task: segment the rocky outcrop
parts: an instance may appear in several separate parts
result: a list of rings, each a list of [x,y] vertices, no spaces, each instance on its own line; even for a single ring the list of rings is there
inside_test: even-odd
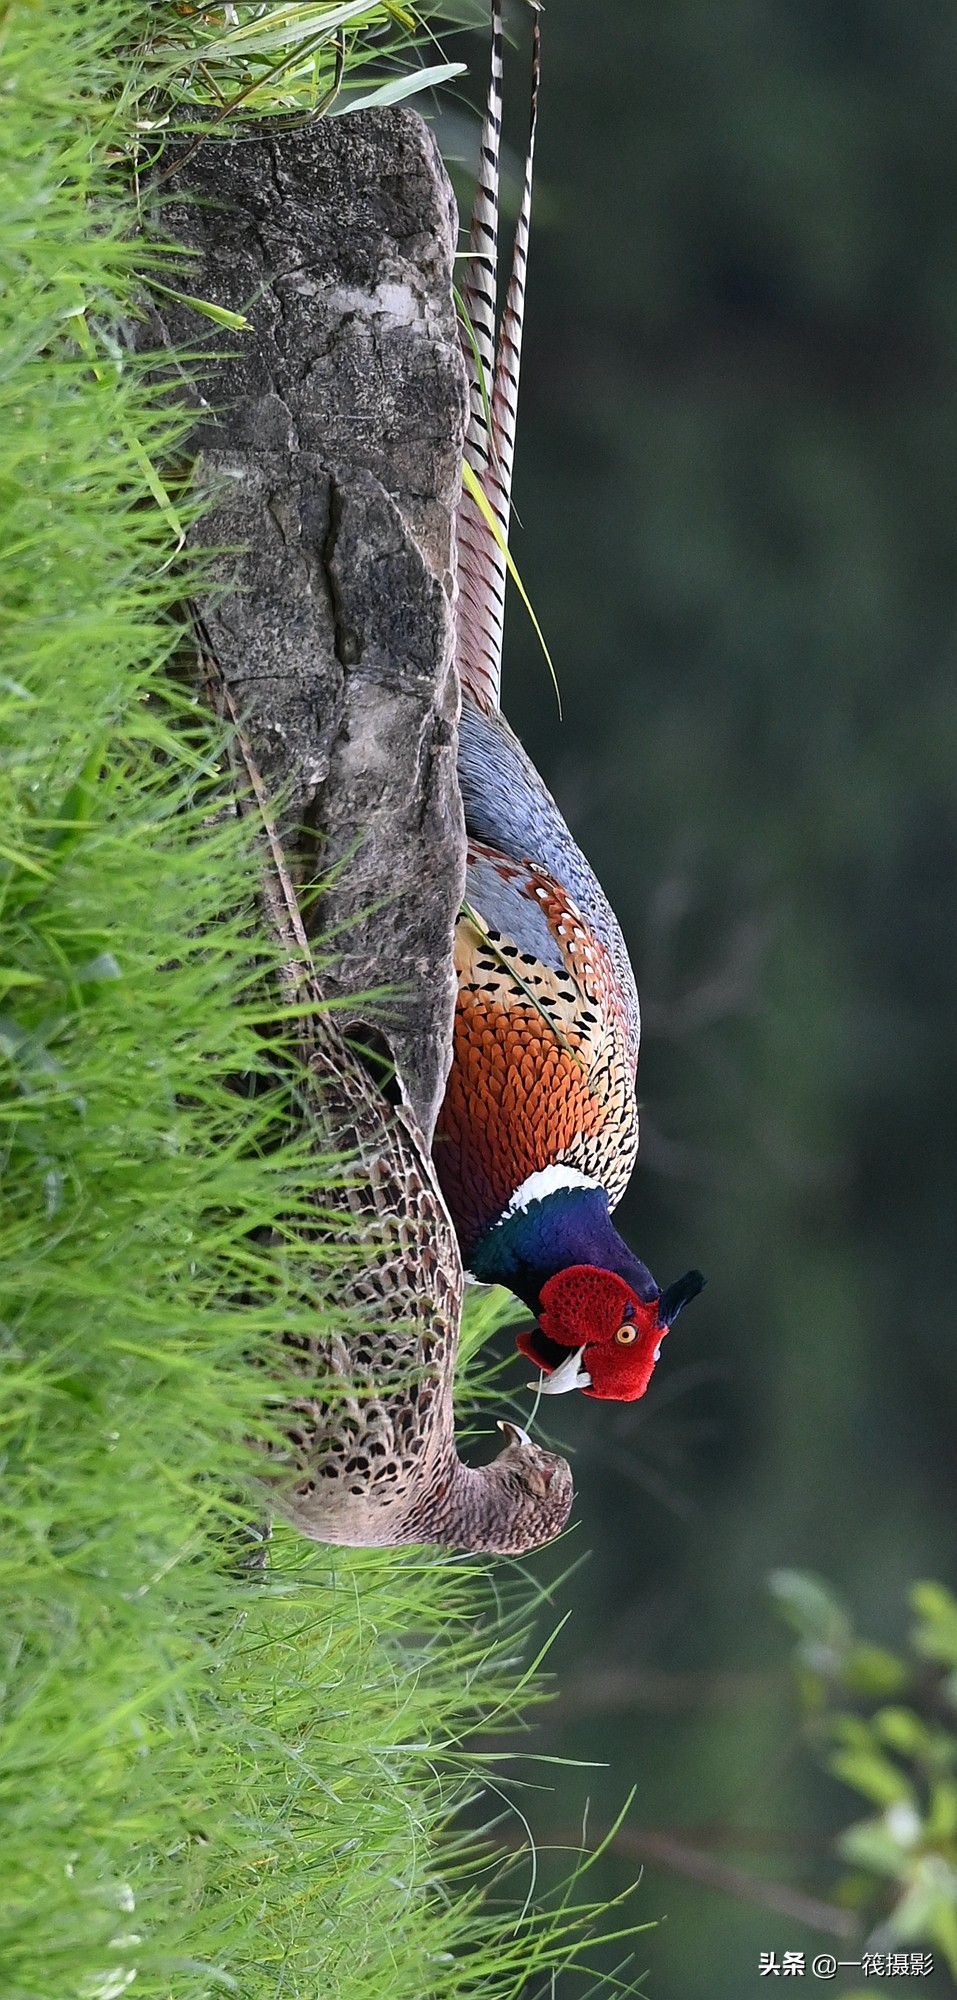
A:
[[[162,233],[184,244],[182,290],[249,317],[247,331],[223,331],[187,307],[159,297],[141,339],[203,355],[182,392],[196,404],[197,479],[207,503],[190,536],[207,553],[209,584],[197,606],[271,792],[299,883],[321,882],[319,895],[306,898],[310,926],[332,941],[322,976],[332,994],[379,993],[360,1013],[384,1026],[422,1128],[430,1140],[450,1058],[454,987],[452,935],[464,879],[464,830],[455,766],[458,690],[452,662],[453,515],[459,489],[466,396],[450,289],[457,214],[430,131],[414,112],[383,109],[279,135],[208,141],[162,162]]]

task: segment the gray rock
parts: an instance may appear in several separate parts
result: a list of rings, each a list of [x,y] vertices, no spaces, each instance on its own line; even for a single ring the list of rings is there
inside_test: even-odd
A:
[[[429,129],[414,112],[383,109],[279,135],[206,141],[171,171],[172,151],[161,162],[162,232],[185,245],[182,290],[249,316],[248,332],[227,332],[164,297],[157,301],[137,341],[199,352],[199,394],[183,379],[180,392],[195,402],[199,487],[213,501],[191,532],[191,542],[208,551],[209,585],[197,607],[271,793],[298,882],[324,884],[307,902],[310,928],[333,938],[323,982],[336,995],[391,989],[356,1012],[385,1028],[412,1104],[430,1140],[450,1060],[454,986],[451,937],[464,883],[465,837],[455,768],[458,691],[452,660],[453,515],[460,487],[466,393],[450,288],[457,214]]]

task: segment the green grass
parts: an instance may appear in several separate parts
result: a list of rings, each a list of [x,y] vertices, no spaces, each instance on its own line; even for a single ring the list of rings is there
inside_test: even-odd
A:
[[[310,1176],[307,1143],[290,1120],[275,1142],[284,1089],[263,1026],[271,1012],[268,943],[256,929],[245,828],[222,812],[222,743],[169,668],[182,641],[175,531],[152,470],[176,447],[176,419],[160,407],[121,338],[146,248],[136,235],[135,164],[156,106],[157,49],[191,25],[174,7],[105,0],[0,6],[0,751],[0,1054],[4,1224],[0,1290],[0,1992],[5,2000],[112,2000],[132,1983],[142,2000],[189,2000],[229,1991],[248,1999],[403,2000],[550,1991],[552,1970],[587,1956],[590,1936],[618,1925],[569,1891],[526,1901],[530,1866],[516,1818],[481,1839],[464,1829],[504,1813],[501,1788],[476,1809],[483,1760],[469,1740],[477,1729],[523,1718],[537,1691],[521,1659],[534,1588],[516,1566],[477,1567],[442,1555],[331,1552],[278,1530],[264,1578],[237,1564],[254,1436],[270,1433],[276,1384],[261,1366],[278,1326],[315,1325],[318,1304],[307,1246],[295,1234]],[[346,77],[362,73],[369,47],[352,43]],[[300,109],[320,86],[303,74]],[[258,109],[276,108],[260,75]]]
[[[143,16],[143,33],[133,54],[140,85],[137,117],[141,133],[155,128],[156,113],[170,111],[178,124],[203,129],[235,117],[338,115],[371,105],[398,102],[425,88],[439,86],[462,72],[463,64],[445,62],[428,26],[427,16],[445,9],[427,6],[411,10],[399,0],[273,0],[273,4],[174,10],[167,6]]]

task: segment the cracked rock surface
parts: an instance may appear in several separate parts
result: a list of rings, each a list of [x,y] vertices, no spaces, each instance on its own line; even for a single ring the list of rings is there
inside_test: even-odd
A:
[[[153,307],[139,344],[184,346],[201,355],[195,432],[200,489],[214,498],[190,537],[211,552],[212,586],[197,605],[271,793],[298,880],[323,882],[309,925],[333,939],[322,977],[332,994],[392,990],[356,1012],[386,1031],[412,1105],[430,1140],[450,1060],[455,985],[451,941],[464,881],[465,836],[455,766],[458,689],[452,661],[453,518],[460,482],[466,392],[450,293],[456,210],[431,134],[415,112],[384,109],[320,123],[299,132],[205,143],[162,181],[161,230],[192,252],[180,280],[184,291],[249,316],[247,332],[227,332],[164,297]]]

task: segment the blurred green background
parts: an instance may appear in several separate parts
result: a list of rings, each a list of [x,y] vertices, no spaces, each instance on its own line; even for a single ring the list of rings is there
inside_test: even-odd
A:
[[[896,1645],[907,1628],[906,1587],[917,1576],[955,1581],[957,1378],[952,1262],[957,1096],[954,1026],[957,721],[957,8],[879,0],[589,0],[549,0],[516,486],[516,556],[556,659],[566,713],[559,724],[544,664],[519,606],[509,620],[504,703],[611,896],[631,947],[644,1007],[641,1162],[617,1219],[663,1284],[698,1263],[709,1287],[671,1335],[647,1402],[617,1409],[570,1397],[548,1416],[576,1457],[578,1534],[559,1553],[592,1552],[563,1596],[575,1609],[554,1653],[563,1692],[535,1740],[548,1753],[602,1761],[600,1771],[540,1769],[524,1804],[541,1842],[603,1831],[635,1783],[630,1829],[601,1868],[601,1887],[619,1888],[646,1862],[636,1914],[667,1921],[637,1946],[655,2000],[740,2000],[774,1986],[757,1976],[760,1948],[859,1951],[713,1883],[729,1867],[826,1899],[837,1877],[830,1837],[866,1809],[855,1795],[818,1772],[800,1743],[787,1637],[769,1605],[764,1579],[777,1564],[811,1568],[830,1578],[869,1637]],[[507,131],[521,152],[527,95],[526,39],[507,62]],[[703,1856],[703,1882],[662,1863],[662,1835]],[[885,1992],[953,1992],[943,1975],[882,1983]],[[470,39],[473,97],[484,86],[485,47]],[[847,1972],[829,1990],[861,1988]]]

